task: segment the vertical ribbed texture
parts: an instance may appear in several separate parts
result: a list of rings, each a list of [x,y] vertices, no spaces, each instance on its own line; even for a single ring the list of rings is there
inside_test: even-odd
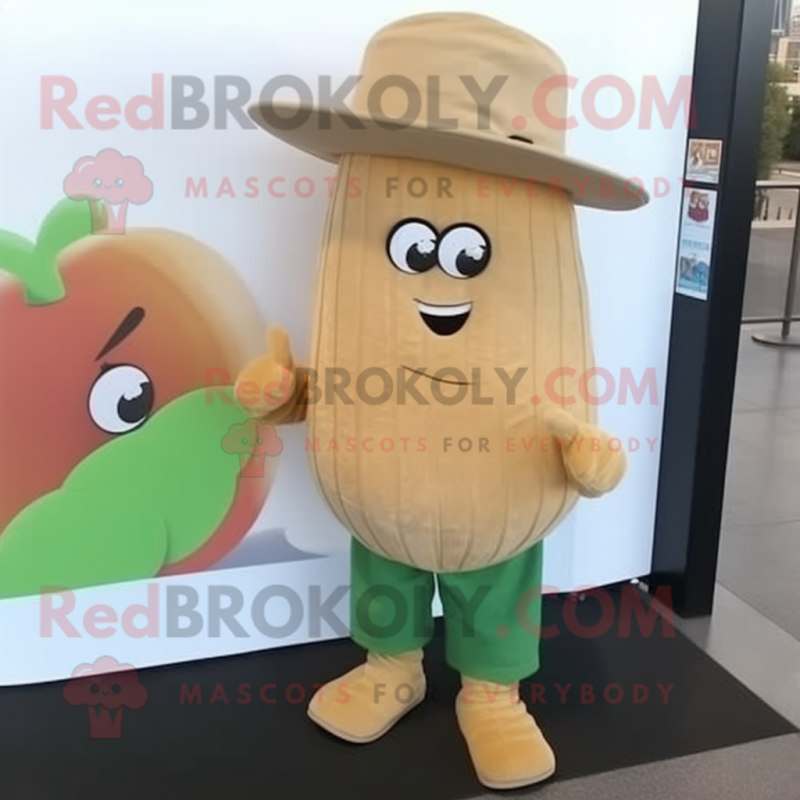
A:
[[[506,559],[537,542],[570,510],[578,496],[566,478],[560,455],[543,425],[542,412],[555,392],[576,398],[566,409],[582,422],[594,419],[594,409],[579,395],[580,376],[593,365],[586,296],[573,206],[565,197],[551,196],[547,187],[538,187],[539,197],[528,196],[527,184],[507,179],[488,178],[482,198],[477,173],[429,163],[358,155],[343,158],[323,246],[312,366],[319,371],[322,400],[310,408],[310,438],[320,440],[313,461],[318,481],[334,512],[364,545],[391,559],[436,571],[470,570]],[[489,235],[494,253],[489,267],[474,279],[458,280],[435,268],[419,276],[397,271],[386,255],[386,236],[396,222],[410,216],[424,218],[440,231],[457,221],[475,223]],[[421,377],[413,384],[430,405],[420,405],[411,395],[398,404],[398,371],[404,366],[433,373],[445,367],[460,369],[471,383],[473,367],[480,368],[480,396],[493,398],[492,406],[474,403],[472,385],[459,405],[444,405],[436,399],[430,379]],[[474,303],[471,315],[463,329],[451,337],[436,337],[421,320],[414,299],[434,304]],[[357,378],[370,368],[384,369],[392,380],[392,395],[377,406],[357,397]],[[346,369],[351,379],[345,391],[354,403],[325,397],[326,369]],[[503,368],[511,377],[519,367],[528,370],[517,386],[515,405],[506,405],[506,389],[494,369]],[[414,176],[427,180],[427,196],[411,198],[406,187]],[[450,179],[452,198],[436,198],[439,177]],[[365,382],[368,395],[380,395],[384,382],[374,376]],[[361,197],[348,197],[348,180],[359,178]],[[452,396],[460,387],[438,383],[443,395]],[[552,377],[562,367],[576,370],[574,376]],[[386,178],[400,178],[387,199]],[[489,452],[479,452],[481,437],[487,441]]]

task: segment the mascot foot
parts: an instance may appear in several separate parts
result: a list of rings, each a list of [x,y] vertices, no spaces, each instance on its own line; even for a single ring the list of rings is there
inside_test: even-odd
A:
[[[426,682],[422,666],[423,650],[417,650],[395,656],[391,656],[370,652],[365,663],[320,688],[311,699],[307,715],[318,725],[332,734],[348,742],[363,744],[375,741],[386,733],[406,714],[425,699]]]
[[[518,687],[514,685],[503,685],[462,676],[463,685],[456,702],[456,710],[459,726],[465,739],[479,780],[487,788],[499,790],[518,788],[540,782],[552,776],[555,771],[555,756],[537,725],[518,696]]]

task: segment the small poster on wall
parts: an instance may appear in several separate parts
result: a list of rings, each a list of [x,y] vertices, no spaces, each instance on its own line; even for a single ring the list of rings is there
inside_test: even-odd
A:
[[[711,258],[713,247],[713,238],[718,192],[714,190],[687,188],[685,191],[680,232],[676,293],[706,301],[708,297]]]
[[[687,182],[696,182],[712,184],[719,184],[720,176],[723,144],[722,140],[712,140],[690,139],[687,155],[686,176]]]

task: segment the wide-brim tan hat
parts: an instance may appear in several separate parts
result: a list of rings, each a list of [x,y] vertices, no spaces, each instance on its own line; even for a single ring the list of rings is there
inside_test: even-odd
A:
[[[272,100],[253,104],[248,110],[253,120],[271,134],[310,154],[335,163],[346,153],[420,159],[467,168],[483,174],[512,177],[564,188],[577,204],[611,210],[631,210],[645,205],[650,200],[640,181],[566,155],[567,70],[556,53],[533,36],[485,16],[460,13],[439,13],[410,17],[390,24],[373,36],[367,47],[358,81],[347,104],[325,107],[306,102]]]

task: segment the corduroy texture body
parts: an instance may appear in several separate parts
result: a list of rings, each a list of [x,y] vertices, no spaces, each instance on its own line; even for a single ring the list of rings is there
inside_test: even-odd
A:
[[[548,187],[510,179],[484,178],[469,170],[427,162],[356,155],[343,158],[324,236],[311,367],[317,371],[322,396],[308,408],[311,461],[322,492],[339,519],[369,549],[389,559],[434,572],[464,571],[499,563],[529,548],[554,529],[576,502],[578,494],[566,473],[558,442],[544,422],[543,410],[571,396],[567,410],[580,423],[594,423],[594,407],[585,400],[594,389],[591,379],[580,392],[581,379],[593,365],[586,292],[572,201]],[[393,267],[386,254],[387,234],[399,220],[410,217],[422,218],[439,230],[463,221],[481,227],[492,243],[491,263],[478,277],[460,281],[436,267],[422,274],[407,274]],[[416,301],[434,304],[473,303],[469,319],[457,335],[437,337],[421,320]],[[397,384],[412,377],[407,370],[426,370],[430,376],[445,368],[457,369],[470,385],[465,387],[418,377],[413,385],[428,404],[422,404],[407,392],[401,402]],[[406,188],[412,178],[423,178],[429,190],[415,199]],[[498,370],[512,382],[518,370],[525,370],[511,398]],[[335,382],[350,380],[343,392],[326,391],[326,381]],[[441,375],[447,380],[464,380],[455,372]],[[332,377],[336,369],[347,377]]]

